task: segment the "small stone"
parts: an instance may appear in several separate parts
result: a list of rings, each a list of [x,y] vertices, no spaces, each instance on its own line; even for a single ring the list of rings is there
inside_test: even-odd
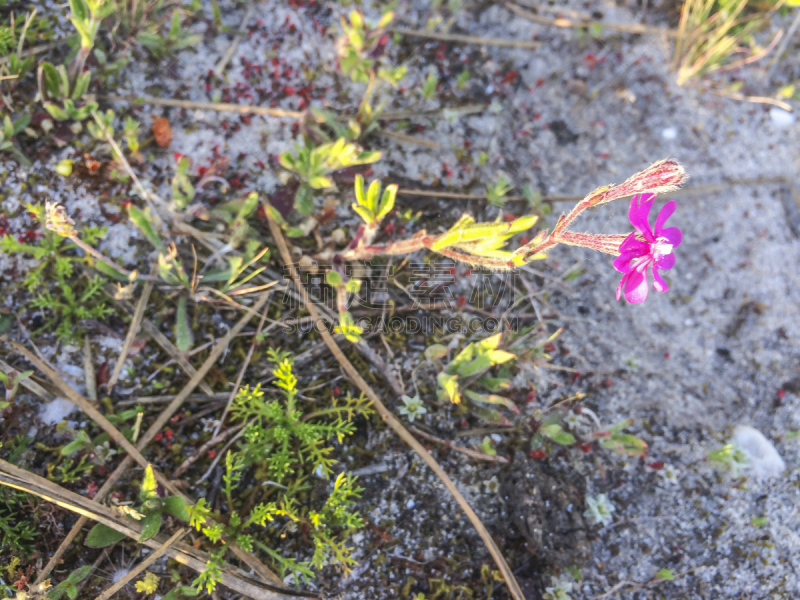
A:
[[[742,450],[747,457],[749,469],[757,479],[771,478],[778,477],[785,469],[785,463],[778,453],[774,446],[761,432],[754,428],[746,425],[737,425],[733,431],[732,442]]]
[[[677,129],[674,127],[669,127],[662,130],[662,135],[663,139],[667,140],[671,140],[676,139],[677,135]]]
[[[791,126],[795,122],[796,118],[794,114],[786,111],[777,107],[772,107],[769,112],[772,121],[777,127],[782,128]]]

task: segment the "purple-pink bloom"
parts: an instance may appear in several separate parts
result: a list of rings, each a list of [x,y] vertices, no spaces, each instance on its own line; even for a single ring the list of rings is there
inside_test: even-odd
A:
[[[621,253],[614,261],[613,265],[616,270],[623,274],[616,291],[616,299],[619,300],[623,290],[627,301],[633,303],[643,303],[647,297],[649,285],[648,278],[648,269],[652,264],[653,286],[656,291],[666,292],[669,288],[660,275],[658,270],[670,270],[675,262],[674,249],[680,245],[682,240],[682,232],[676,227],[664,228],[665,224],[676,208],[676,201],[670,201],[659,211],[653,231],[649,225],[649,216],[656,194],[646,193],[633,196],[629,210],[629,219],[635,230],[622,243],[619,249]]]

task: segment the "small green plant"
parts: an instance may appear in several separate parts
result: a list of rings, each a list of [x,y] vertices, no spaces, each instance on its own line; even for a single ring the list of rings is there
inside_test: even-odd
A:
[[[438,76],[435,70],[431,70],[428,74],[426,78],[423,83],[422,90],[422,94],[424,98],[428,100],[432,99],[435,95],[437,90],[439,81]]]
[[[500,207],[504,206],[507,201],[506,195],[512,190],[514,186],[505,174],[501,172],[497,176],[495,182],[487,184],[487,199],[491,205]]]
[[[376,76],[396,87],[406,74],[407,70],[405,66],[396,67],[386,64],[376,64],[376,59],[370,57],[378,45],[385,32],[385,28],[389,25],[394,18],[394,13],[390,11],[385,13],[377,24],[371,25],[366,22],[359,11],[351,11],[349,21],[342,17],[341,26],[344,33],[338,40],[338,50],[340,58],[340,68],[343,74],[349,77],[354,81],[367,82]]]
[[[596,496],[587,496],[586,500],[587,510],[583,513],[592,523],[606,525],[610,524],[612,520],[612,514],[615,510],[614,504],[608,498],[606,494],[600,494]]]
[[[26,371],[24,372],[18,372],[8,375],[4,372],[0,372],[0,382],[2,382],[5,388],[5,400],[0,402],[0,411],[5,410],[11,403],[15,397],[21,383],[21,382],[30,377],[33,373],[33,371]]]
[[[161,529],[164,512],[184,522],[188,522],[190,518],[189,507],[181,496],[160,497],[157,484],[152,466],[148,465],[145,470],[144,478],[140,489],[139,498],[140,503],[138,508],[134,509],[126,505],[119,506],[122,513],[140,522],[144,525],[138,541],[145,541],[155,536]],[[117,542],[125,538],[124,534],[101,523],[97,523],[88,533],[85,544],[91,547],[102,548]]]
[[[43,325],[36,331],[41,332],[52,330],[63,340],[74,340],[81,331],[80,322],[86,319],[103,319],[113,310],[106,305],[102,291],[102,281],[98,276],[87,280],[76,277],[75,266],[80,263],[93,264],[92,256],[78,258],[64,252],[70,248],[67,239],[99,255],[93,247],[105,234],[105,228],[84,228],[79,237],[71,220],[60,212],[57,220],[52,218],[55,213],[48,207],[29,204],[26,208],[43,226],[44,232],[38,244],[24,243],[7,234],[0,241],[0,252],[32,255],[39,263],[28,272],[22,284],[34,295],[29,307],[42,311],[45,318]],[[49,288],[44,286],[44,282],[50,282]]]
[[[708,460],[720,469],[729,471],[733,477],[739,477],[748,466],[747,455],[739,448],[733,444],[727,444],[721,448],[710,452],[707,455]]]
[[[39,535],[39,530],[37,526],[36,509],[38,502],[34,496],[3,486],[0,490],[0,552],[6,556],[18,555],[25,557],[31,555],[34,549],[33,545]]]
[[[39,67],[39,85],[42,98],[55,100],[44,102],[44,109],[57,121],[75,120],[80,121],[88,119],[98,108],[98,103],[90,101],[80,105],[76,104],[82,99],[88,88],[91,78],[91,72],[78,73],[72,82],[64,65],[55,66],[44,61]]]
[[[496,410],[485,405],[501,405],[516,413],[520,413],[513,401],[497,393],[510,388],[510,380],[506,377],[487,377],[486,375],[492,367],[504,364],[516,358],[515,354],[498,348],[502,339],[502,332],[478,342],[471,342],[448,364],[439,372],[437,379],[439,386],[438,397],[454,404],[459,404],[465,401],[470,411],[484,420],[494,423],[508,424],[507,419]],[[426,356],[436,364],[446,351],[445,346],[430,346],[426,351]],[[473,391],[472,386],[478,386],[486,390],[481,392]]]
[[[303,215],[310,215],[314,207],[312,190],[330,189],[336,186],[329,176],[333,172],[348,167],[373,163],[380,159],[381,153],[376,151],[372,152],[365,152],[355,144],[347,142],[345,138],[340,138],[336,141],[315,146],[307,138],[302,146],[295,144],[295,153],[285,152],[280,157],[280,162],[283,167],[299,176],[301,181],[295,196],[294,207]]]
[[[202,39],[202,35],[191,35],[186,33],[182,30],[181,17],[181,10],[174,10],[172,16],[169,29],[165,36],[159,32],[161,24],[158,22],[152,23],[146,27],[143,31],[139,32],[137,38],[142,45],[156,58],[160,58],[171,52],[177,51],[186,48],[195,44]]]
[[[32,165],[28,159],[13,142],[14,138],[29,125],[31,119],[31,115],[24,115],[14,121],[13,122],[7,114],[4,118],[2,131],[0,131],[0,152],[10,152],[24,167]]]
[[[346,544],[348,534],[364,525],[351,505],[362,490],[355,485],[355,477],[342,473],[336,476],[332,490],[321,507],[315,508],[308,498],[310,488],[305,482],[311,474],[326,478],[333,474],[330,440],[341,442],[354,431],[353,417],[371,412],[367,399],[348,396],[342,401],[334,399],[331,405],[304,415],[299,404],[297,380],[292,372],[290,358],[284,353],[271,349],[267,356],[275,365],[274,374],[280,397],[269,401],[260,387],[243,389],[238,393],[231,410],[232,417],[247,423],[237,449],[227,454],[223,488],[230,514],[227,526],[209,522],[210,511],[202,499],[192,510],[190,524],[215,544],[222,540],[233,540],[247,551],[258,547],[269,555],[282,577],[292,571],[298,581],[311,578],[314,571],[333,561],[348,572],[354,561]],[[254,537],[249,530],[251,526],[264,527],[277,521],[284,521],[288,532],[296,531],[299,526],[310,534],[314,545],[313,553],[307,561],[297,561],[283,556]],[[235,493],[248,469],[254,469],[255,480],[268,483],[285,491],[280,499],[257,504],[246,517],[242,516]],[[216,586],[219,568],[226,554],[224,548],[210,560],[207,570],[195,582],[195,587],[211,592]]]
[[[693,80],[698,80],[715,71],[728,70],[746,65],[766,53],[753,42],[753,35],[768,22],[775,8],[768,11],[747,12],[749,0],[686,0],[683,4],[674,53],[672,67],[677,73],[677,82],[681,87]],[[734,61],[729,61],[734,54],[745,54],[744,58]]]
[[[71,600],[73,600],[77,597],[78,589],[77,585],[87,577],[92,572],[92,565],[85,565],[70,573],[67,578],[49,591],[46,596],[48,600],[60,600],[65,596]]]
[[[626,419],[603,431],[596,431],[593,435],[600,440],[600,446],[621,455],[634,456],[644,456],[647,452],[647,443],[633,435],[622,433],[622,429],[629,427],[634,423],[634,419]]]
[[[80,41],[80,47],[71,67],[72,79],[76,80],[82,76],[84,65],[94,45],[98,30],[101,22],[115,11],[116,3],[110,0],[70,0],[71,21],[78,33]]]

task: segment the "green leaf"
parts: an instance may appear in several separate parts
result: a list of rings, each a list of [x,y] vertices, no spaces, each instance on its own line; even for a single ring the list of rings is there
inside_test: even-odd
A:
[[[354,190],[357,204],[363,206],[367,206],[365,198],[364,182],[364,178],[361,174],[357,174],[355,178],[354,185]]]
[[[190,515],[189,508],[185,500],[179,496],[169,496],[163,500],[163,509],[176,518],[182,521],[188,522],[190,519]]]
[[[305,232],[302,228],[296,227],[291,227],[286,230],[286,236],[290,238],[297,238],[305,236]]]
[[[461,400],[458,383],[458,375],[451,375],[445,372],[438,373],[437,380],[441,388],[440,395],[454,404],[459,404]]]
[[[97,523],[90,531],[86,538],[85,545],[97,548],[103,548],[120,541],[126,538],[126,535],[115,530],[101,523]]]
[[[98,261],[94,263],[94,268],[98,271],[111,278],[121,282],[129,282],[128,276],[119,271],[115,270],[104,262]]]
[[[91,573],[92,569],[92,565],[85,565],[80,567],[74,571],[67,577],[67,581],[76,584],[80,582],[84,579]]]
[[[368,209],[373,215],[378,215],[379,197],[381,186],[380,181],[376,179],[371,182],[367,190],[366,197],[366,205]]]
[[[765,516],[762,516],[758,517],[753,517],[751,520],[751,525],[758,527],[763,527],[767,525],[768,524],[768,520]]]
[[[384,191],[377,214],[377,221],[382,220],[394,207],[398,186],[395,184],[390,184]]]
[[[46,90],[49,94],[55,97],[61,97],[60,90],[60,78],[56,69],[51,63],[43,62],[40,66],[42,72]]]
[[[91,72],[86,72],[81,75],[77,78],[75,82],[75,86],[70,97],[74,100],[78,100],[84,95],[88,88],[90,82],[91,76]]]
[[[322,176],[318,176],[310,179],[309,184],[312,188],[317,189],[323,189],[333,187],[333,182],[330,178]]]
[[[149,214],[142,211],[133,205],[129,206],[129,217],[142,231],[151,243],[162,253],[166,252],[166,248],[160,238],[156,233],[153,227]]]
[[[333,270],[329,270],[326,274],[326,283],[331,286],[334,287],[340,286],[342,282],[342,278],[339,272]]]
[[[175,320],[175,325],[176,347],[184,354],[188,354],[193,345],[193,335],[191,330],[187,313],[187,302],[188,300],[186,295],[181,295],[178,300],[177,310]]]
[[[470,399],[477,402],[493,404],[500,404],[518,414],[519,410],[515,404],[509,399],[498,395],[490,394],[480,394],[468,389],[464,390],[464,394]]]
[[[664,568],[659,570],[655,577],[663,580],[670,581],[674,579],[674,572],[669,569]]]
[[[295,196],[295,207],[299,213],[305,216],[310,215],[314,208],[313,195],[308,184],[303,183],[299,186]]]
[[[143,528],[140,536],[139,541],[145,541],[155,536],[159,532],[162,521],[162,509],[156,509],[147,513],[143,521]]]
[[[573,435],[572,435],[567,432],[562,431],[550,436],[551,440],[561,445],[570,445],[575,443],[575,439]]]
[[[157,484],[152,465],[148,464],[145,470],[145,475],[139,494],[141,502],[146,502],[151,499],[157,497]]]
[[[61,121],[67,120],[71,117],[62,109],[56,105],[49,102],[44,105],[45,110],[56,120]]]
[[[425,355],[426,359],[431,360],[443,358],[445,356],[449,353],[449,349],[445,346],[441,344],[434,344],[425,349]]]

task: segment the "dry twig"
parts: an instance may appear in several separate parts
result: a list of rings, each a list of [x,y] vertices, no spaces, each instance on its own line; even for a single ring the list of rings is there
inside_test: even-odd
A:
[[[427,433],[413,426],[409,426],[410,430],[419,436],[432,442],[441,445],[454,451],[465,455],[480,461],[491,462],[503,464],[508,464],[508,460],[504,457],[496,455],[492,455],[466,447],[453,444],[450,440],[446,440]]]
[[[124,364],[136,335],[140,327],[149,298],[154,286],[154,282],[150,281],[146,281],[141,295],[137,304],[121,351],[115,364],[113,371],[107,384],[107,393],[111,393],[118,380],[124,366]]]
[[[503,47],[530,49],[535,49],[541,47],[541,42],[529,40],[515,40],[495,38],[487,38],[474,36],[444,33],[432,32],[399,27],[388,28],[387,31],[410,37],[440,41],[459,44],[477,45]]]

